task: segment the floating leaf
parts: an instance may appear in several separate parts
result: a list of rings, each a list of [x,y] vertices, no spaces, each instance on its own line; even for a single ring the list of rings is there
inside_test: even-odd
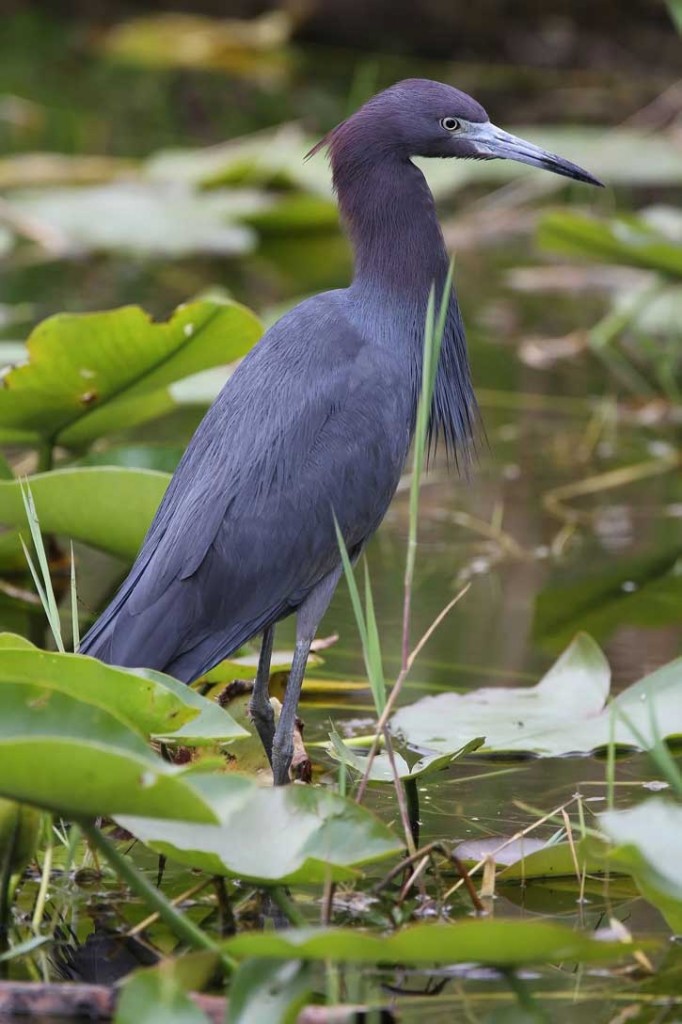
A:
[[[51,688],[97,706],[121,719],[148,737],[159,736],[184,739],[208,732],[211,739],[224,741],[246,735],[246,731],[239,726],[226,711],[202,697],[184,684],[160,673],[141,674],[109,666],[83,655],[46,652],[36,648],[24,649],[0,649],[0,699],[3,684],[29,683]]]
[[[682,837],[682,809],[680,805],[659,797],[654,797],[633,808],[607,812],[599,816],[599,824],[616,848],[606,853],[607,863],[632,874],[644,896],[660,909],[673,931],[682,932],[682,861],[678,854]]]
[[[460,749],[451,753],[437,754],[420,758],[411,767],[398,752],[394,752],[394,761],[398,776],[404,781],[409,780],[415,781],[420,778],[446,769],[453,761],[472,752],[480,747],[484,741],[481,737],[476,737]],[[336,731],[330,733],[330,743],[326,749],[333,759],[346,765],[364,776],[368,759],[352,751],[343,741]],[[374,757],[368,778],[373,782],[394,784],[394,774],[388,755],[385,751],[381,751]]]
[[[121,825],[155,851],[187,865],[213,874],[230,875],[262,882],[323,882],[326,878],[349,879],[365,863],[400,853],[402,842],[368,811],[326,789],[296,785],[263,789],[255,780],[239,775],[215,776],[193,775],[193,784],[199,788],[220,816],[220,826],[201,826],[122,816],[117,819]]]
[[[37,649],[35,645],[31,643],[28,639],[18,634],[8,632],[0,633],[0,651],[7,649],[33,650]]]
[[[188,745],[198,745],[202,743],[222,743],[237,738],[247,738],[250,734],[225,709],[184,683],[166,674],[146,669],[129,670],[145,678],[154,681],[177,696],[183,703],[196,711],[194,716],[179,728],[174,730],[156,730],[155,738]]]
[[[153,471],[112,467],[85,467],[58,470],[30,477],[28,481],[42,530],[47,534],[64,535],[132,562],[138,551],[170,480],[170,475]],[[19,481],[0,481],[0,524],[26,528],[26,520]]]
[[[242,215],[259,212],[268,201],[255,191],[225,191],[198,192],[180,183],[161,185],[123,179],[109,184],[79,187],[34,188],[29,191],[15,192],[5,200],[9,209],[20,218],[39,223],[54,235],[65,254],[95,251],[134,253],[146,256],[184,257],[199,253],[235,255],[247,252],[255,245],[253,231],[234,220]]]
[[[32,435],[67,445],[83,445],[102,435],[138,424],[173,406],[166,390],[172,383],[206,369],[234,361],[247,353],[262,332],[259,322],[250,311],[236,303],[215,299],[204,299],[180,307],[166,323],[154,323],[140,307],[131,306],[108,312],[85,314],[58,314],[37,325],[27,343],[29,361],[9,371],[0,390],[0,436]]]
[[[599,962],[619,959],[633,948],[611,941],[602,941],[593,935],[582,934],[562,925],[543,921],[501,920],[462,920],[455,924],[417,924],[391,934],[370,934],[356,930],[337,928],[302,928],[295,930],[243,933],[223,944],[224,951],[235,957],[264,957],[286,959],[330,960],[353,963],[382,964],[409,964],[470,962],[499,967],[565,961]]]
[[[294,1024],[298,1016],[297,1011],[306,1004],[314,988],[315,981],[310,965],[296,960],[288,961],[262,959],[246,960],[238,969],[230,986],[229,1013],[230,1024],[262,1024],[266,1021]]]
[[[579,634],[537,686],[520,688],[487,688],[462,694],[444,693],[423,699],[396,712],[391,723],[392,730],[412,746],[442,752],[455,751],[479,733],[487,737],[481,751],[531,752],[546,756],[589,752],[609,744],[614,713],[613,729],[615,742],[622,746],[639,748],[641,739],[649,749],[661,737],[682,735],[682,658],[672,662],[624,691],[607,707],[611,672],[604,656],[594,641],[585,634]]]
[[[136,971],[124,981],[113,1024],[209,1024],[209,1019],[196,1004],[192,1002],[181,974],[176,967],[176,963],[182,963],[182,958],[178,961],[168,959],[151,968]],[[214,967],[216,957],[202,955],[203,960]],[[212,971],[203,971],[203,984],[208,983]]]
[[[142,814],[200,822],[214,821],[216,817],[210,806],[182,773],[153,753],[139,734],[108,712],[54,689],[38,685],[5,683],[2,687],[2,715],[0,719],[0,795],[72,817],[111,815],[117,813]]]

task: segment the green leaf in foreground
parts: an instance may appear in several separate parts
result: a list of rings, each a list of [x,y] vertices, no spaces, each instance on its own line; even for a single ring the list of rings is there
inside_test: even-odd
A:
[[[137,971],[124,982],[120,999],[115,1013],[114,1024],[209,1024],[209,1019],[192,1001],[180,979],[173,969],[173,961],[162,961],[158,966],[150,969]]]
[[[201,826],[118,815],[117,819],[121,825],[155,851],[194,868],[214,874],[235,876],[256,881],[322,882],[328,877],[341,880],[351,878],[362,864],[400,853],[403,845],[392,832],[368,811],[328,790],[312,786],[262,787],[254,780],[240,775],[216,776],[194,774],[191,781],[220,817],[220,826]]]
[[[632,874],[644,896],[660,909],[671,928],[678,933],[682,931],[682,860],[679,855],[682,838],[682,806],[662,797],[654,797],[631,809],[606,812],[599,817],[600,826],[615,846],[605,854],[608,864]]]
[[[28,362],[9,371],[0,394],[0,435],[13,436],[23,433],[69,446],[83,445],[104,434],[140,423],[172,406],[172,400],[155,401],[172,383],[206,369],[236,360],[248,351],[261,334],[261,326],[253,313],[237,303],[207,298],[180,307],[167,323],[154,323],[142,309],[131,306],[108,312],[85,314],[58,314],[38,324],[27,342]]]
[[[455,924],[418,924],[389,935],[381,934],[374,935],[354,929],[308,928],[275,932],[243,933],[224,943],[223,950],[236,958],[263,957],[286,959],[323,960],[371,964],[420,964],[469,962],[502,967],[565,961],[598,962],[613,961],[629,954],[633,947],[578,932],[564,926],[543,921],[497,920],[465,920]]]
[[[137,553],[170,480],[170,475],[149,470],[108,467],[82,467],[56,470],[31,476],[28,480],[42,530],[46,534],[62,535],[131,561]],[[25,528],[26,522],[19,481],[0,480],[0,524]]]
[[[0,702],[4,685],[23,683],[43,686],[60,691],[111,713],[148,737],[161,736],[184,740],[194,736],[226,741],[247,734],[227,712],[176,680],[159,673],[144,674],[106,665],[93,658],[80,655],[48,652],[30,647],[26,649],[0,649]]]
[[[486,735],[481,751],[530,752],[545,756],[590,752],[608,745],[612,730],[611,716],[615,713],[613,733],[616,746],[650,750],[662,737],[682,736],[682,658],[672,662],[622,692],[609,705],[610,668],[598,645],[587,634],[579,634],[536,686],[519,688],[486,688],[462,694],[446,693],[424,698],[397,711],[391,722],[392,730],[409,745],[441,752],[455,751],[478,735]]]
[[[263,1024],[266,1020],[281,1024],[295,1024],[299,1010],[306,1004],[313,990],[314,980],[310,965],[299,961],[288,961],[261,959],[252,959],[244,962],[237,971],[230,987],[229,1010],[229,1024]]]
[[[16,683],[2,684],[2,714],[0,718],[0,795],[73,817],[111,816],[116,813],[140,814],[197,821],[215,821],[216,815],[181,771],[154,754],[139,734],[107,711],[45,686]]]

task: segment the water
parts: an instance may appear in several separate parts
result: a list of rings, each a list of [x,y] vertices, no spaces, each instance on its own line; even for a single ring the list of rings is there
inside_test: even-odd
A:
[[[405,686],[403,702],[445,689],[537,682],[573,630],[587,625],[598,637],[612,666],[615,691],[678,655],[682,646],[682,591],[663,600],[645,571],[639,606],[600,619],[590,607],[552,631],[543,626],[570,584],[595,582],[631,558],[643,560],[682,547],[682,482],[677,472],[662,473],[614,490],[598,490],[575,503],[593,514],[593,522],[572,532],[547,506],[546,495],[560,486],[657,456],[671,439],[663,427],[613,421],[605,403],[614,387],[604,370],[584,353],[535,370],[518,359],[520,341],[588,329],[605,307],[605,296],[592,292],[530,295],[509,288],[507,271],[542,260],[529,233],[458,251],[456,273],[486,434],[469,479],[463,479],[437,459],[424,485],[411,633],[415,642],[466,580],[471,588],[428,643]],[[0,148],[6,152],[42,149],[141,156],[168,145],[201,145],[298,116],[329,124],[344,114],[350,79],[369,75],[380,85],[406,73],[447,74],[440,68],[406,69],[397,58],[361,59],[345,54],[294,53],[288,88],[261,88],[215,74],[166,71],[154,73],[106,65],[87,51],[82,30],[21,17],[9,22],[0,46],[7,92],[30,98],[23,120],[0,122]],[[26,306],[16,322],[2,328],[4,338],[21,338],[32,323],[54,311],[99,309],[136,301],[160,317],[189,296],[218,283],[263,314],[312,291],[345,285],[350,271],[350,252],[337,232],[268,239],[251,255],[237,259],[146,260],[136,257],[36,262],[22,253],[2,269],[0,304]],[[529,806],[544,813],[582,792],[588,813],[601,809],[605,795],[605,762],[592,758],[500,762],[468,758],[426,788],[421,796],[422,841],[512,833],[530,822]],[[596,885],[584,905],[577,905],[575,885],[536,883],[501,888],[494,912],[502,917],[546,914],[593,929],[613,913],[638,935],[663,931],[661,917],[630,888],[610,900]],[[399,671],[408,494],[403,486],[367,553],[389,680]],[[301,712],[320,777],[337,769],[315,744],[326,739],[330,721],[369,732],[373,712],[368,690],[345,693],[340,685],[333,695],[305,694]],[[470,1020],[468,1003],[487,1012],[508,989],[475,971],[446,979],[442,994],[415,1001],[403,1020]],[[571,1020],[573,998],[598,1021],[614,1019],[621,1008],[621,980],[588,971],[574,990],[545,970],[537,983],[560,1020]],[[319,631],[340,636],[309,676],[330,681],[363,680],[364,670],[348,595],[342,583]],[[485,69],[462,68],[462,86],[483,97],[499,122],[527,121],[537,114],[528,101],[528,82],[510,72],[491,83]],[[120,578],[122,567],[112,559],[79,550],[79,576],[82,605],[94,613]],[[100,911],[114,924],[119,913],[138,921],[143,909],[99,888],[74,890],[69,881],[63,899],[83,903],[77,929],[83,939]],[[629,802],[656,773],[644,757],[627,757],[618,763],[617,802]],[[40,615],[4,595],[0,609],[0,626],[40,638],[44,633]],[[597,105],[594,120],[618,117],[647,100],[653,87],[644,77],[632,84],[638,99],[618,97],[619,112]],[[149,436],[186,441],[196,420],[193,411],[148,429]],[[392,793],[375,790],[369,798],[386,819],[395,815]],[[170,896],[192,885],[191,872],[170,869]],[[392,982],[417,993],[435,982],[417,973]],[[569,75],[552,74],[559,97],[578,88]],[[292,624],[279,629],[277,645],[291,644]],[[460,195],[460,208],[485,193],[475,188]],[[542,115],[556,121],[567,107],[562,101]],[[169,937],[157,927],[150,936],[170,949]],[[21,903],[30,907],[35,889],[25,886]],[[511,771],[477,781],[476,776],[505,768]],[[381,980],[367,975],[362,983],[372,990]],[[456,220],[459,210],[445,210],[446,221]],[[639,201],[635,191],[621,202]]]

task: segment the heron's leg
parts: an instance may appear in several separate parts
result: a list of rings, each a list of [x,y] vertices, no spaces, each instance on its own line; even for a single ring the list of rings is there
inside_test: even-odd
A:
[[[274,635],[274,626],[269,626],[264,631],[262,641],[256,677],[252,694],[249,704],[249,711],[269,760],[272,764],[272,750],[275,731],[274,713],[269,696],[269,677]]]
[[[322,580],[307,597],[298,610],[297,619],[296,646],[280,716],[275,733],[272,749],[272,761],[274,785],[283,785],[289,782],[289,770],[293,756],[293,739],[297,709],[310,647],[320,621],[329,604],[343,569],[339,567]]]

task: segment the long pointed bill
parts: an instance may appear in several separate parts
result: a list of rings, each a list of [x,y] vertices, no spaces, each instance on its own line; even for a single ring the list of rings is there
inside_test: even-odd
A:
[[[525,140],[511,134],[489,123],[471,124],[475,131],[473,139],[482,157],[508,159],[544,169],[565,177],[602,187],[603,183],[582,168]]]

